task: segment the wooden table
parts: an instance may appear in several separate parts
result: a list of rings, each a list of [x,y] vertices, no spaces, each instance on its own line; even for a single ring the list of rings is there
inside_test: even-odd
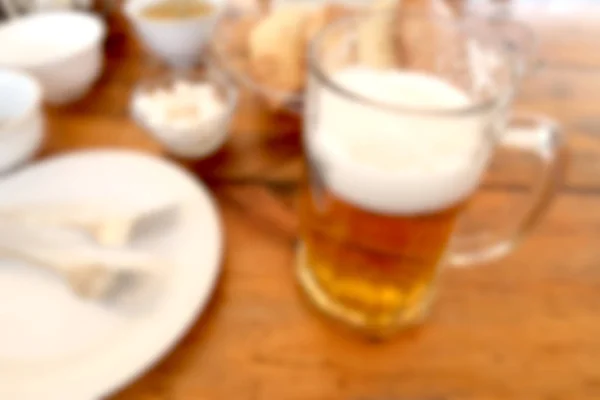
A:
[[[523,107],[549,113],[567,126],[571,161],[565,184],[549,214],[518,251],[503,260],[471,270],[447,270],[434,312],[423,327],[383,343],[370,343],[325,322],[304,303],[294,284],[292,259],[297,220],[293,205],[300,166],[298,138],[289,134],[269,134],[252,129],[252,116],[242,116],[226,149],[210,160],[192,167],[210,186],[219,205],[228,238],[223,275],[209,310],[194,326],[175,351],[143,377],[113,398],[123,400],[378,400],[509,400],[596,400],[600,398],[600,60],[600,38],[593,14],[582,8],[585,1],[552,1],[553,6],[575,4],[565,15],[554,16],[551,11],[534,13],[535,28],[543,34],[541,49],[547,68],[526,82],[520,102]],[[142,57],[119,17],[111,18],[112,34],[107,44],[106,74],[86,99],[68,108],[49,110],[49,139],[43,155],[91,147],[124,147],[161,155],[161,148],[128,119],[127,105],[130,88],[143,72]],[[483,195],[492,201],[521,197],[523,187],[500,178],[487,181]]]

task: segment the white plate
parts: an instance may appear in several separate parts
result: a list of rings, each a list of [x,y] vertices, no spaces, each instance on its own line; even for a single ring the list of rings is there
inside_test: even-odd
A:
[[[147,311],[132,314],[104,304],[81,302],[57,279],[30,266],[0,260],[0,400],[88,400],[108,395],[140,375],[167,353],[184,334],[207,304],[218,276],[223,243],[221,226],[216,209],[207,190],[192,177],[168,162],[134,152],[118,151],[88,151],[55,158],[30,167],[0,181],[0,206],[36,202],[78,201],[113,202],[142,208],[174,200],[185,200],[178,223],[166,232],[136,244],[154,251],[174,264],[156,300]]]

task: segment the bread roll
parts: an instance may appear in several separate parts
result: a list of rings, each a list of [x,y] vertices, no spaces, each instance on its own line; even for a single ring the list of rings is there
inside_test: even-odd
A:
[[[311,42],[320,31],[335,21],[346,16],[350,13],[349,9],[339,4],[331,4],[331,3],[323,6],[312,12],[308,19],[305,29],[305,41],[308,46]]]
[[[363,20],[358,28],[357,45],[357,52],[358,62],[363,65],[375,68],[390,68],[396,66],[400,60],[400,55],[394,39],[394,27],[397,17],[398,0],[376,0],[371,6],[369,17]]]
[[[305,44],[304,28],[311,9],[301,5],[291,5],[279,7],[266,17],[252,30],[249,40],[249,55],[252,72],[256,80],[267,87],[283,91],[296,91],[302,88],[304,80],[305,66],[304,67]]]

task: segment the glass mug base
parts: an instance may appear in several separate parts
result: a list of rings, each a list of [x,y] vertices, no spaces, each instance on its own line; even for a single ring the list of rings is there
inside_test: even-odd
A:
[[[384,312],[368,312],[345,304],[338,300],[321,285],[315,275],[306,255],[306,246],[301,241],[296,250],[296,271],[299,285],[310,302],[321,312],[340,323],[369,337],[380,338],[388,336],[401,330],[413,327],[422,323],[428,315],[432,304],[435,292],[433,284],[427,289],[427,293],[415,302],[411,302],[411,305]]]

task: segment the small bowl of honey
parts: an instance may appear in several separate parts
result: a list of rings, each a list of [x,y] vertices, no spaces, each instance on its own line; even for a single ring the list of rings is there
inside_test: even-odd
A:
[[[173,67],[189,67],[200,63],[205,46],[208,42],[221,13],[225,7],[225,0],[131,0],[125,4],[125,13],[141,41],[152,54]]]

